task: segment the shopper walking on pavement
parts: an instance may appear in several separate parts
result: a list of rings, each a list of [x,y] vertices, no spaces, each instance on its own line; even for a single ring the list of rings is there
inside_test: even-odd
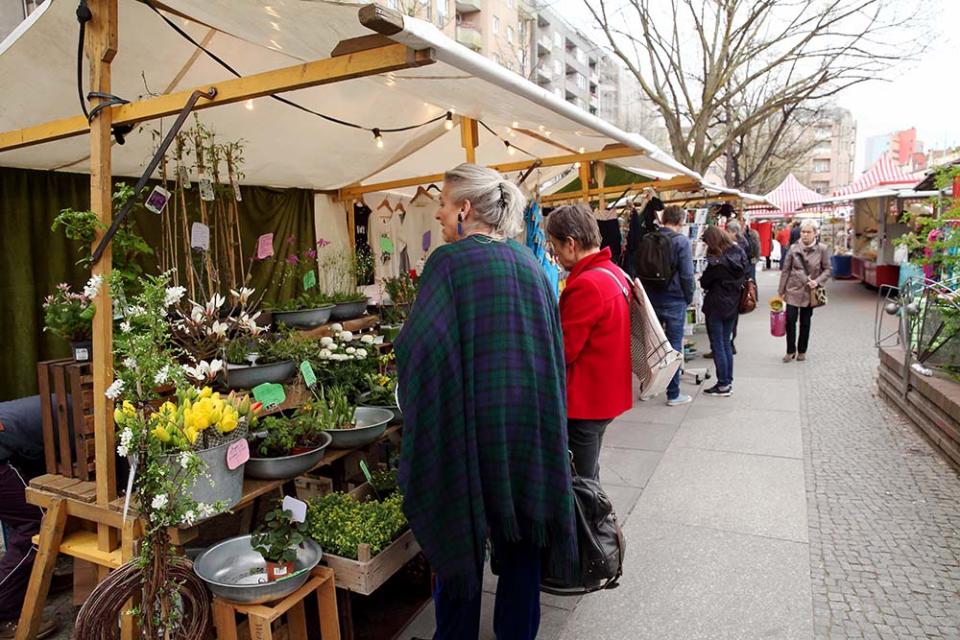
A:
[[[605,430],[612,420],[633,406],[630,337],[629,282],[621,270],[612,263],[610,248],[599,249],[601,240],[597,222],[591,211],[581,204],[556,208],[546,219],[546,233],[558,262],[570,273],[559,302],[566,362],[568,441],[578,475],[599,480],[599,455]]]
[[[729,233],[716,226],[710,226],[704,231],[703,239],[707,247],[707,265],[700,279],[701,286],[706,292],[703,305],[709,335],[713,350],[717,381],[714,386],[704,391],[706,395],[725,397],[732,395],[733,373],[733,329],[739,310],[741,288],[747,276],[748,264],[747,256]]]
[[[437,578],[433,595],[436,613],[435,640],[471,640],[479,637],[484,564],[489,539],[494,573],[499,576],[493,626],[498,638],[533,640],[539,630],[541,562],[568,576],[576,566],[577,550],[566,421],[564,348],[556,294],[530,250],[511,239],[521,231],[525,198],[519,188],[494,170],[466,163],[446,173],[437,214],[445,242],[426,261],[416,302],[394,346],[397,354],[399,398],[406,422],[398,474],[405,515]]]
[[[780,270],[783,270],[783,265],[790,243],[790,237],[791,229],[789,225],[785,224],[779,230],[776,235],[776,241],[779,246],[778,263]]]
[[[786,354],[782,360],[786,363],[796,359],[801,361],[805,360],[809,344],[809,336],[813,311],[811,304],[811,295],[817,287],[826,283],[831,274],[830,258],[828,248],[817,240],[817,225],[810,220],[801,224],[799,241],[793,244],[783,260],[783,265],[778,292],[787,304]],[[797,322],[799,318],[799,337],[797,333]]]
[[[695,286],[691,246],[687,236],[681,233],[686,215],[682,208],[675,206],[670,206],[665,208],[662,214],[662,225],[658,232],[665,235],[670,239],[672,254],[672,276],[667,284],[660,286],[648,286],[645,282],[645,289],[659,321],[663,324],[667,338],[674,349],[683,354],[683,333],[687,307],[692,303]],[[670,382],[667,389],[667,404],[672,407],[692,402],[691,396],[680,393],[680,373],[679,369]]]

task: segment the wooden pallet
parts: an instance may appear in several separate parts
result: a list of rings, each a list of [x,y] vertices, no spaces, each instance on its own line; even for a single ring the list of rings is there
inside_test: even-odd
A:
[[[37,366],[46,470],[48,474],[57,474],[67,477],[89,480],[93,478],[95,466],[92,365],[88,363],[78,363],[70,359],[39,362]]]

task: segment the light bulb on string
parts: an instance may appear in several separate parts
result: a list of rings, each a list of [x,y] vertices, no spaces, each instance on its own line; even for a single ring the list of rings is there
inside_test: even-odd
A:
[[[507,150],[508,155],[514,156],[516,151],[514,146],[508,141],[504,141],[504,144]]]
[[[376,147],[379,149],[382,149],[384,145],[382,135],[378,127],[372,130],[375,140]]]
[[[249,99],[245,101],[245,108],[248,110],[252,111],[254,108],[254,104],[252,99]]]
[[[448,111],[444,122],[444,126],[446,130],[450,130],[454,127],[453,114],[451,111]]]

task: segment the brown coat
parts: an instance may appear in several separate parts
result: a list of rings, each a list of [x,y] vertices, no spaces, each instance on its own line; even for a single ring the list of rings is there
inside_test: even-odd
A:
[[[808,280],[807,270],[810,278],[815,279],[820,285],[825,284],[830,277],[831,271],[829,252],[825,244],[815,243],[808,247],[800,240],[792,244],[783,262],[784,267],[781,274],[778,292],[787,304],[799,307],[810,307],[810,288],[807,284]],[[807,272],[803,269],[806,263]]]

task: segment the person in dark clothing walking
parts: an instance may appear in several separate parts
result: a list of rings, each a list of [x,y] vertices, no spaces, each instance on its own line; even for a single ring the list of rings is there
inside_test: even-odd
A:
[[[714,360],[716,364],[717,384],[703,392],[707,395],[725,397],[732,395],[733,371],[733,359],[732,336],[735,322],[739,314],[740,291],[747,276],[748,259],[745,253],[728,233],[716,226],[710,226],[704,232],[703,239],[707,246],[707,266],[700,278],[701,287],[706,291],[703,308],[707,321],[707,328],[714,351]]]

